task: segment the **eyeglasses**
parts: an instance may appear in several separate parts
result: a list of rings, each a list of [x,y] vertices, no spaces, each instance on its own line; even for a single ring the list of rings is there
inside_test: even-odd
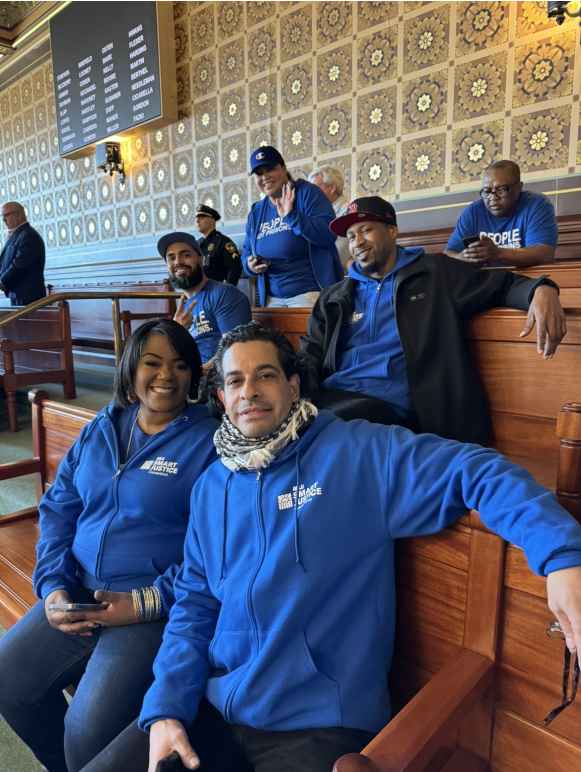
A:
[[[561,712],[575,701],[579,683],[580,673],[580,669],[577,654],[572,655],[565,642],[564,653],[562,684],[562,703],[549,712],[542,722],[545,727],[549,725]],[[547,635],[552,638],[557,637],[565,638],[560,623],[554,621],[546,630]],[[574,657],[573,673],[571,675],[571,657]]]
[[[482,198],[501,197],[507,195],[514,186],[514,183],[509,185],[500,185],[494,188],[483,188],[478,192]]]

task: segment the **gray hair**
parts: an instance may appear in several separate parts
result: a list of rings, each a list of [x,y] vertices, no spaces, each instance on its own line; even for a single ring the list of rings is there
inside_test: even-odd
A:
[[[321,166],[314,168],[310,174],[308,179],[312,182],[316,176],[321,176],[324,184],[334,185],[338,196],[342,196],[344,188],[344,177],[342,172],[339,168],[329,165],[321,165]]]

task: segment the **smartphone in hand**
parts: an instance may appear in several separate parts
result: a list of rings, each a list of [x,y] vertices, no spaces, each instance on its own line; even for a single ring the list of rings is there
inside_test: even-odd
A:
[[[464,248],[468,248],[472,243],[475,243],[480,241],[480,237],[478,236],[469,236],[465,238],[463,238],[463,240]]]
[[[184,772],[186,769],[182,763],[179,754],[175,751],[159,761],[156,767],[156,772]]]
[[[61,602],[59,603],[50,603],[47,607],[50,612],[66,612],[89,611],[96,611],[105,609],[109,605],[106,603],[98,603],[100,602],[88,603]]]

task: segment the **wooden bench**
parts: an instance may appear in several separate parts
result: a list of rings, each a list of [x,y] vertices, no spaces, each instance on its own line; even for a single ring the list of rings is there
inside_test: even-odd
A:
[[[0,328],[0,384],[5,392],[10,431],[17,431],[18,426],[17,419],[16,391],[33,385],[47,383],[62,383],[65,398],[74,399],[76,395],[72,353],[71,330],[68,303],[60,302],[57,306],[40,309],[26,316],[8,323]],[[11,313],[14,309],[0,311],[0,320]]]
[[[486,530],[475,513],[470,513],[438,536],[405,540],[398,545],[398,623],[392,681],[396,704],[405,705],[380,735],[363,752],[338,760],[335,772],[443,770],[449,772],[536,770],[535,759],[542,758],[544,772],[574,769],[581,758],[581,705],[572,705],[547,731],[540,726],[544,715],[559,702],[563,644],[545,637],[545,628],[552,618],[544,599],[545,581],[529,572],[520,551]],[[581,518],[581,406],[572,406],[557,416],[560,399],[581,401],[581,388],[572,376],[581,370],[581,312],[570,312],[568,341],[553,361],[545,362],[536,355],[535,344],[515,337],[526,317],[519,311],[492,311],[473,322],[471,333],[475,354],[490,398],[496,439],[503,450],[557,490],[561,501]],[[9,625],[34,602],[30,585],[36,529],[34,510],[0,519],[0,623]],[[92,412],[43,400],[37,394],[33,407],[35,460],[0,466],[0,479],[37,470],[42,490],[54,477],[58,461]],[[259,318],[298,337],[309,314],[296,310],[257,310]],[[557,429],[562,443],[550,435]]]

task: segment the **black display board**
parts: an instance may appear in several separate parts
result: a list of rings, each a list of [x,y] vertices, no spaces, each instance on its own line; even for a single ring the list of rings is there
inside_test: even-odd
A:
[[[60,154],[67,155],[162,115],[160,60],[158,48],[158,32],[155,2],[76,2],[71,3],[50,21],[50,30]]]

